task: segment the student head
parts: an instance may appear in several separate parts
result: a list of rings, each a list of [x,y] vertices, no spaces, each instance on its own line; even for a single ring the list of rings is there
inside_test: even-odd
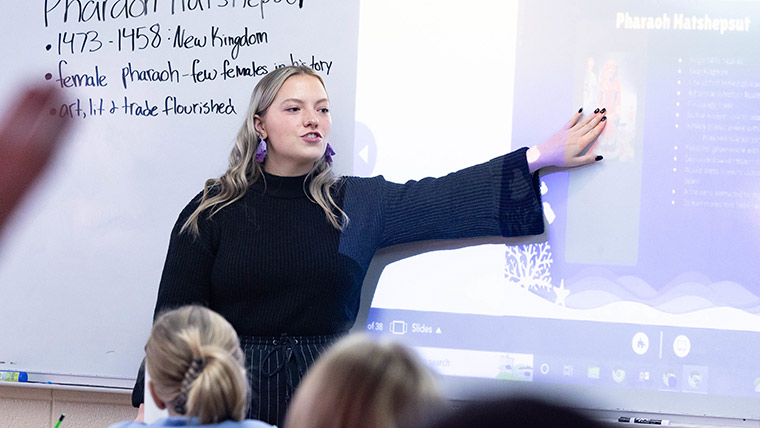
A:
[[[167,408],[171,415],[183,415],[199,419],[202,425],[229,420],[239,421],[244,419],[248,398],[248,384],[245,370],[243,366],[244,357],[239,345],[239,339],[233,328],[223,317],[204,307],[198,306],[185,306],[161,314],[155,322],[146,346],[146,363],[150,377],[148,388],[159,408]]]
[[[435,377],[411,350],[400,344],[388,341],[377,341],[364,335],[355,335],[341,340],[320,357],[299,386],[285,418],[286,428],[392,428],[409,424],[413,425],[442,402]]]
[[[580,411],[562,404],[554,403],[541,398],[527,397],[501,397],[474,401],[445,415],[440,417],[428,424],[425,428],[500,428],[504,427],[517,428],[603,428],[609,425],[591,418]]]
[[[322,78],[308,66],[287,66],[269,71],[254,88],[244,122],[238,132],[235,145],[229,157],[229,168],[220,178],[207,180],[201,202],[183,226],[182,231],[188,230],[197,235],[199,214],[210,208],[211,215],[243,196],[250,185],[264,177],[263,172],[279,176],[297,176],[306,175],[304,186],[310,198],[322,208],[328,221],[337,229],[341,229],[348,223],[348,218],[333,199],[330,189],[337,181],[332,172],[331,165],[332,148],[328,149],[327,141],[332,125],[328,95]],[[265,142],[267,156],[256,156],[260,153],[261,141]]]

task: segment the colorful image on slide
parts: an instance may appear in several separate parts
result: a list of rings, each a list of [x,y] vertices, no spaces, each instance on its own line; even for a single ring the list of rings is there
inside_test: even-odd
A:
[[[607,124],[604,131],[597,141],[595,148],[609,160],[615,159],[622,162],[632,161],[635,154],[636,119],[637,115],[637,91],[630,78],[630,71],[626,69],[631,56],[618,53],[610,53],[605,55],[590,56],[586,58],[582,87],[583,106],[587,108],[597,106],[606,108]]]

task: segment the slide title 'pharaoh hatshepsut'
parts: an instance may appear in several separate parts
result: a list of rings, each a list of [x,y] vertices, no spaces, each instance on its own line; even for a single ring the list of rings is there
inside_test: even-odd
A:
[[[684,30],[715,31],[721,34],[728,32],[749,32],[751,21],[749,17],[735,18],[712,18],[706,12],[703,17],[694,15],[690,16],[679,13],[675,13],[671,16],[664,12],[661,16],[633,16],[626,12],[618,12],[616,15],[616,29],[635,30]]]

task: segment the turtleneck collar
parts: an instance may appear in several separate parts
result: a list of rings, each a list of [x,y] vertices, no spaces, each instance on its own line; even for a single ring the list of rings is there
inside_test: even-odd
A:
[[[306,179],[307,175],[288,177],[278,176],[263,172],[263,177],[252,185],[251,189],[257,192],[268,196],[285,199],[293,199],[306,197],[305,189],[309,182],[303,183]]]

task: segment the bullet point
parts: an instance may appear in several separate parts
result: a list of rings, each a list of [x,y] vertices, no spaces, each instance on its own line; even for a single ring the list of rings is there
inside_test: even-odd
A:
[[[678,73],[681,74],[682,72],[682,70],[680,69],[678,69]]]
[[[680,96],[681,92],[680,94],[680,91],[677,91],[676,94],[678,96]]]
[[[48,51],[52,49],[52,45],[51,44],[47,44],[45,48]]]
[[[670,204],[675,205],[675,201],[674,200],[670,202],[672,203]]]
[[[47,73],[45,76],[45,79],[48,80],[52,79],[52,75],[51,73]]]
[[[675,188],[674,190],[673,188],[672,193],[675,194],[676,192]]]
[[[49,112],[49,113],[51,116],[55,116],[56,114],[56,110],[55,108],[51,108]]]
[[[676,102],[676,106],[679,107],[680,106],[680,102]]]
[[[679,128],[679,125],[677,124],[675,124],[675,128]]]
[[[675,114],[675,117],[679,117],[680,115],[677,111]]]
[[[678,151],[676,150],[678,150],[678,146],[674,146],[674,150]]]
[[[678,61],[680,63],[682,63],[682,58],[679,58]]]
[[[681,80],[678,80],[677,83],[679,86],[681,84]]]
[[[677,161],[677,157],[674,156],[673,160],[675,161],[673,162]]]
[[[673,172],[677,172],[677,168],[673,168]]]

